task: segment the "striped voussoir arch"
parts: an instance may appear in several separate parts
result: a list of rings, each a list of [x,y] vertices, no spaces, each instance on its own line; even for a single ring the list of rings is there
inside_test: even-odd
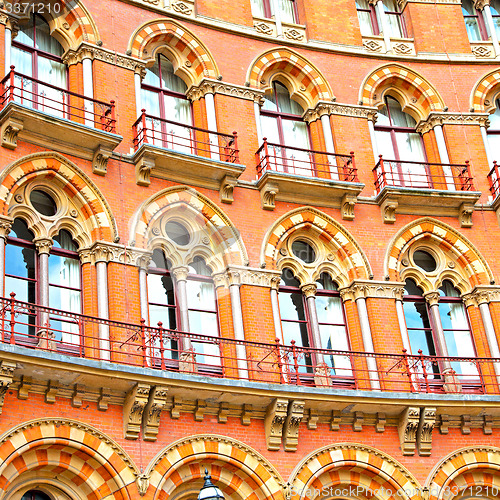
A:
[[[63,195],[71,199],[78,208],[79,212],[78,216],[82,216],[86,223],[90,235],[93,240],[115,241],[118,236],[116,222],[112,214],[111,209],[95,184],[81,169],[58,153],[50,152],[36,153],[20,159],[4,169],[0,175],[0,214],[8,216],[10,207],[18,190],[33,180],[41,181],[46,180]]]
[[[402,228],[394,238],[387,251],[385,264],[386,268],[386,274],[389,274],[391,280],[399,281],[399,267],[403,252],[407,249],[413,240],[424,235],[431,237],[445,252],[450,252],[455,258],[458,264],[462,269],[464,275],[468,280],[472,288],[477,285],[488,285],[493,278],[492,272],[484,259],[471,242],[457,231],[443,222],[429,218],[424,218],[413,222]]]
[[[261,264],[265,264],[268,269],[275,269],[281,247],[289,235],[302,228],[313,227],[326,244],[331,244],[334,261],[338,262],[348,274],[350,280],[367,278],[372,274],[370,266],[366,257],[361,249],[347,230],[330,217],[322,212],[311,207],[301,207],[286,214],[277,221],[268,232],[264,240],[261,252]]]
[[[208,50],[201,41],[196,38],[194,34],[180,24],[168,19],[160,19],[148,22],[135,31],[130,40],[128,49],[131,51],[131,56],[143,59],[149,59],[152,51],[149,46],[152,44],[156,46],[165,45],[169,47],[186,60],[189,71],[195,75],[199,81],[204,77],[213,78],[217,78],[219,74],[215,61]]]
[[[222,210],[206,197],[191,187],[185,186],[177,186],[171,188],[167,188],[154,195],[144,202],[137,212],[132,222],[131,239],[137,247],[147,249],[151,235],[151,222],[169,210],[177,210],[177,215],[182,218],[185,208],[195,213],[198,223],[204,227],[213,246],[214,251],[225,256],[225,260],[229,263],[245,266],[248,261],[248,255],[238,231]]]
[[[381,498],[385,500],[418,498],[420,489],[418,482],[405,467],[400,464],[390,456],[371,447],[359,444],[347,443],[339,443],[334,445],[324,447],[305,458],[292,473],[289,482],[294,492],[299,495],[299,500],[306,498],[325,497],[327,491],[333,497]]]
[[[23,474],[39,471],[56,475],[77,490],[83,498],[90,500],[108,499],[127,500],[132,497],[128,490],[129,485],[135,487],[135,481],[139,472],[125,451],[116,443],[93,427],[77,421],[49,418],[24,423],[0,438],[0,499],[11,494],[16,485],[23,483]]]
[[[319,100],[330,100],[333,96],[330,88],[325,78],[315,66],[298,53],[286,48],[281,47],[267,51],[256,59],[250,67],[247,79],[252,87],[259,88],[269,85],[268,78],[269,73],[274,73],[279,71],[289,75],[296,80],[300,87],[303,86],[302,92],[310,96],[312,102],[316,102]]]
[[[473,496],[494,498],[500,496],[500,449],[486,446],[482,447],[478,446],[473,448],[464,448],[453,453],[436,466],[428,481],[428,486],[430,494],[429,500],[438,500],[461,496],[468,493]]]
[[[433,111],[443,111],[444,107],[444,103],[435,89],[426,79],[409,69],[399,65],[387,65],[376,70],[367,77],[361,89],[361,99],[364,105],[376,106],[381,100],[383,90],[389,87],[394,87],[400,90],[407,96],[414,106],[421,109],[424,116]]]
[[[97,28],[91,17],[90,13],[86,9],[79,0],[61,0],[62,11],[58,18],[58,24],[61,25],[71,38],[74,45],[72,48],[76,49],[80,43],[85,42],[95,44],[99,39]]]
[[[176,489],[192,481],[203,478],[205,467],[212,477],[212,481],[220,487],[226,498],[250,500],[283,500],[283,482],[279,474],[273,466],[257,452],[240,442],[223,436],[211,435],[197,435],[177,441],[158,454],[152,461],[146,470],[146,474],[150,474],[150,491],[154,491],[153,498],[165,500],[175,493]]]
[[[493,105],[494,107],[494,100],[491,99],[491,94],[500,90],[500,70],[495,70],[484,77],[477,83],[472,92],[472,107],[477,112],[483,112]],[[489,100],[489,104],[485,104]]]

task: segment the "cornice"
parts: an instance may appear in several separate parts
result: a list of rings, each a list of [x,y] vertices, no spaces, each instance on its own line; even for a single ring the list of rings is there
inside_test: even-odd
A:
[[[333,102],[323,101],[319,101],[315,108],[306,110],[302,118],[309,123],[319,119],[324,115],[338,115],[352,117],[362,118],[374,121],[376,122],[377,108],[373,107],[357,105],[344,104]]]
[[[186,94],[189,99],[194,101],[203,97],[207,94],[220,94],[253,101],[261,104],[264,95],[263,91],[245,86],[236,85],[212,79],[204,78],[199,85],[190,87]]]
[[[438,125],[464,125],[489,126],[489,122],[488,120],[489,114],[485,113],[465,113],[443,112],[431,112],[426,120],[422,120],[417,124],[416,131],[422,134],[428,132]]]
[[[355,301],[359,298],[385,298],[401,300],[403,295],[405,283],[384,281],[362,280],[355,280],[347,287],[340,289],[339,291],[343,300],[351,300]]]
[[[115,262],[123,264],[136,266],[142,268],[147,268],[153,252],[142,249],[103,241],[97,241],[89,247],[79,250],[80,259],[82,264],[86,263],[109,262]]]

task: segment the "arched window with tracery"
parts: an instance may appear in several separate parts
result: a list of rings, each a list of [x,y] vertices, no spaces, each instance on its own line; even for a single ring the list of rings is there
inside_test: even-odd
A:
[[[27,24],[22,24],[16,38],[12,41],[11,60],[16,72],[15,85],[20,87],[15,92],[16,100],[22,104],[59,117],[65,118],[68,112],[65,108],[67,97],[67,68],[62,61],[62,57],[64,50],[58,41],[50,35],[50,27],[46,20],[38,14],[32,14]]]
[[[147,68],[141,87],[141,109],[144,109],[147,115],[146,124],[148,128],[149,140],[155,145],[183,152],[192,153],[192,129],[190,128],[193,124],[191,102],[186,98],[187,85],[179,76],[175,75],[173,63],[163,54],[158,54],[152,67]]]

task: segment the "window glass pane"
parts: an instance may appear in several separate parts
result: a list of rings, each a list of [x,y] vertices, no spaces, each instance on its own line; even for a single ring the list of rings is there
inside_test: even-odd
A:
[[[279,300],[280,312],[282,320],[303,321],[306,319],[305,314],[304,303],[301,291],[294,293],[281,292],[278,294]]]
[[[168,120],[173,121],[187,125],[192,125],[191,112],[191,108],[190,103],[187,99],[183,99],[168,95],[164,95],[164,99],[165,119]],[[187,133],[189,137],[189,130]]]
[[[49,283],[53,285],[58,285],[71,288],[80,288],[80,263],[78,259],[65,256],[50,254],[49,257]]]
[[[310,148],[307,125],[305,122],[292,120],[288,120],[284,119],[282,122],[284,139],[284,145],[295,147],[308,150]],[[294,152],[288,152],[288,154],[293,154],[298,155],[298,159],[306,162],[310,159],[308,153]]]
[[[334,291],[338,290],[338,285],[332,279],[330,275],[326,273],[322,273],[320,277],[316,282],[318,287],[318,290],[329,290]]]
[[[147,279],[148,295],[150,303],[166,305],[175,305],[175,295],[172,280],[169,275],[149,274]],[[150,324],[156,324],[155,322]]]
[[[255,17],[265,17],[264,4],[264,0],[251,0],[251,5],[252,15]]]
[[[197,274],[203,276],[211,277],[212,276],[212,272],[209,266],[208,267],[202,257],[195,257],[191,263],[188,267],[189,268],[189,272],[193,274]]]
[[[32,233],[28,228],[27,224],[22,219],[16,218],[13,224],[11,229],[10,236],[18,238],[30,242],[34,239],[34,235]]]
[[[489,126],[488,130],[499,130],[500,132],[500,113],[499,102],[497,99],[496,104],[496,108],[494,112],[495,113],[490,114],[488,118],[490,122],[490,126]]]
[[[386,13],[386,18],[387,24],[389,31],[389,36],[392,38],[403,38],[404,34],[403,33],[401,22],[402,22],[401,17],[399,14]]]
[[[266,137],[268,140],[268,142],[278,144],[280,143],[278,128],[278,123],[277,118],[268,116],[261,115],[261,124],[263,137]]]
[[[34,36],[33,19],[30,19],[29,24],[22,26],[17,35],[15,39],[15,42],[24,44],[31,47],[34,47]]]
[[[50,285],[49,288],[49,298],[50,296],[49,305],[52,308],[57,309],[68,312],[77,313],[81,313],[81,304],[80,300],[81,296],[80,291],[71,290]]]
[[[374,35],[374,32],[371,19],[370,12],[362,11],[358,10],[357,14],[359,22],[361,35],[368,36]],[[363,2],[366,3],[368,2]]]
[[[160,71],[158,61],[156,60],[152,67],[148,68],[146,68],[145,77],[144,75],[143,83],[149,85],[157,87],[160,87]]]
[[[156,327],[160,321],[163,328],[172,330],[176,330],[177,324],[175,312],[174,308],[157,305],[153,304],[149,304],[149,309],[150,325]],[[158,341],[158,347],[160,344]]]
[[[296,23],[294,9],[293,0],[279,0],[279,5],[281,17],[281,21],[287,23]],[[271,10],[274,3],[271,1]]]
[[[16,47],[12,47],[12,63],[15,67],[15,71],[24,75],[28,76],[32,76],[32,55],[28,52]],[[16,82],[16,85],[19,85],[19,82]]]
[[[62,89],[66,89],[66,69],[65,64],[42,57],[37,57],[38,67],[38,80],[45,82],[49,82],[59,88],[54,88],[38,84],[37,95],[37,104],[39,109],[55,116],[64,117],[65,108],[63,103],[67,103],[67,95]]]
[[[275,82],[274,86],[276,91],[279,110],[283,113],[299,115],[302,115],[304,110],[297,102],[291,99],[287,88],[279,82]]]
[[[416,162],[420,161],[425,163],[425,154],[421,138],[418,133],[412,133],[398,132],[395,134],[399,157],[403,162],[404,160]],[[425,180],[425,169],[423,166],[419,170],[417,165],[412,165],[411,169],[418,169],[418,170],[413,173],[424,176],[418,180]]]
[[[187,90],[187,86],[183,80],[179,77],[174,74],[174,70],[173,65],[166,57],[160,55],[160,61],[162,81],[162,87],[169,90],[180,93],[185,93]]]
[[[16,278],[11,276],[5,276],[5,292],[6,297],[10,298],[10,293],[15,292],[15,300],[17,300],[32,303],[36,303],[36,283],[34,282]]]
[[[423,296],[423,292],[416,284],[412,279],[407,279],[405,283],[407,283],[405,285],[404,294],[406,295]]]
[[[408,333],[412,354],[417,354],[421,349],[424,355],[436,355],[429,319],[425,302],[418,302],[404,301],[403,304],[404,312]]]
[[[278,111],[274,94],[266,94],[264,97],[264,102],[262,106],[262,110],[274,111]]]
[[[378,112],[377,117],[377,125],[385,126],[389,126],[390,122],[387,107],[385,104]]]
[[[41,56],[37,58],[38,64],[38,79],[44,82],[48,82],[52,85],[62,88],[66,88],[66,66],[61,62],[55,61]]]
[[[280,281],[280,285],[288,286],[298,288],[300,287],[300,283],[295,277],[293,273],[290,269],[286,268],[285,268],[282,273],[281,279]]]
[[[462,0],[462,13],[465,15],[475,15],[476,11],[475,12],[474,4],[472,0]]]
[[[25,248],[7,244],[5,250],[6,254],[5,263],[6,274],[31,279],[35,279],[35,250],[30,248]],[[12,290],[5,289],[7,294]]]
[[[440,296],[453,297],[460,297],[460,292],[454,287],[453,283],[448,280],[444,280],[441,287],[439,289]]]
[[[208,311],[215,311],[215,290],[213,284],[210,282],[204,282],[192,280],[188,280],[187,285],[188,305],[189,309],[200,309]],[[192,327],[191,323],[189,327]]]
[[[165,257],[165,256],[162,250],[157,248],[153,252],[152,260],[150,265],[151,267],[155,267],[161,269],[168,269],[170,268],[170,264]]]
[[[401,106],[398,101],[391,97],[387,97],[387,102],[389,109],[391,120],[392,125],[396,127],[409,127],[413,128],[416,126],[416,122],[412,116],[402,111]]]
[[[48,23],[44,19],[39,16],[35,16],[36,44],[37,48],[43,51],[61,57],[64,51],[62,47],[57,40],[50,35],[50,29]]]
[[[396,156],[390,132],[386,131],[375,130],[375,135],[377,143],[378,152],[382,155],[384,159],[395,159]]]
[[[53,238],[54,242],[54,248],[59,248],[67,250],[76,252],[78,249],[77,244],[73,240],[71,234],[65,230],[61,230],[59,234]]]

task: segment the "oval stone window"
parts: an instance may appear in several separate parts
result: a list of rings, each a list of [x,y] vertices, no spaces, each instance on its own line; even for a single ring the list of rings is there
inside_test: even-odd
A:
[[[428,272],[434,272],[437,267],[436,261],[433,256],[429,253],[423,250],[416,250],[413,255],[413,260],[416,265],[424,270]]]
[[[48,216],[54,216],[57,211],[57,206],[55,202],[52,197],[45,192],[40,190],[33,190],[30,195],[30,199],[31,203],[36,211],[43,215]]]
[[[166,223],[165,229],[168,237],[177,244],[183,246],[187,245],[190,241],[190,235],[187,228],[178,222],[174,221],[170,221]]]
[[[303,240],[297,240],[292,243],[292,252],[296,257],[300,259],[304,262],[309,264],[315,261],[316,257],[315,252],[311,245]]]

